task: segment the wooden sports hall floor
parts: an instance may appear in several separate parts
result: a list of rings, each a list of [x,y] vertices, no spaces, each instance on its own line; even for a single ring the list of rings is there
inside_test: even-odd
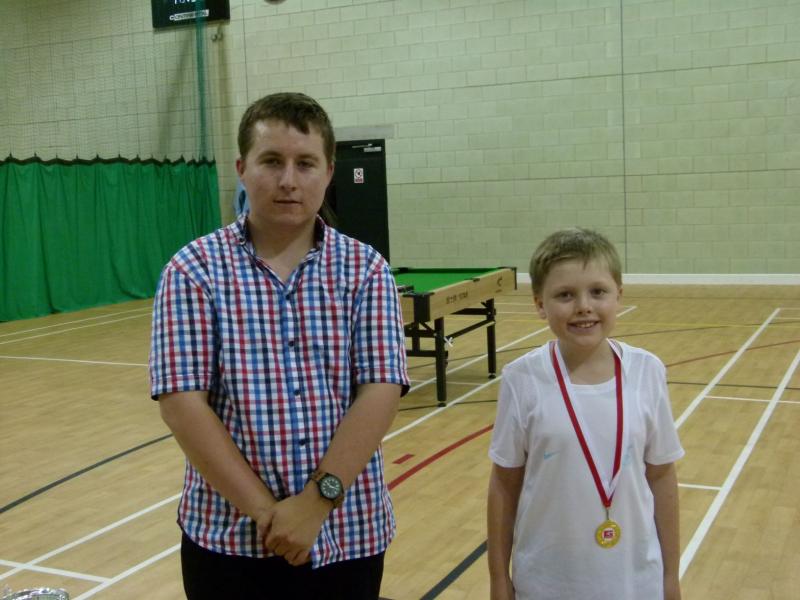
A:
[[[0,325],[0,589],[47,586],[67,588],[73,599],[181,599],[175,508],[182,481],[183,457],[148,397],[147,368],[150,301],[134,302]],[[615,336],[657,353],[667,365],[673,411],[687,455],[678,465],[681,507],[683,592],[686,600],[800,598],[800,290],[795,286],[629,286],[626,290]],[[398,519],[398,536],[388,552],[382,596],[394,600],[488,598],[485,558],[485,497],[490,464],[487,453],[499,379],[486,380],[484,332],[479,330],[457,339],[450,355],[447,408],[436,408],[432,363],[426,359],[410,359],[413,388],[383,445]],[[497,300],[499,366],[547,340],[551,335],[533,311],[527,285]],[[449,317],[445,324],[456,325],[467,317]]]

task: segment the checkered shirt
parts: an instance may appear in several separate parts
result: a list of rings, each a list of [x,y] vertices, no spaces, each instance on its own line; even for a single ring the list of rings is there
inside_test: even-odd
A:
[[[151,397],[174,392],[208,390],[208,402],[224,424],[247,461],[279,500],[300,493],[324,454],[360,383],[394,383],[408,390],[403,325],[394,279],[385,260],[375,250],[324,225],[317,220],[317,244],[284,283],[256,256],[243,218],[187,245],[172,258],[163,271],[154,304],[150,362]],[[346,494],[345,503],[328,517],[311,552],[313,566],[374,555],[385,550],[395,533],[393,509],[384,478],[382,453],[379,448]],[[257,540],[255,523],[215,491],[187,460],[184,488],[178,511],[178,524],[191,539],[207,549],[232,555],[265,556],[267,552]]]

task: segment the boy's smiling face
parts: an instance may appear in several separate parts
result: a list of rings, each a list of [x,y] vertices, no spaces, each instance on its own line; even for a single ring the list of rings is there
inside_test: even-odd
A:
[[[589,354],[609,336],[615,325],[622,289],[616,282],[604,260],[593,259],[584,264],[583,260],[571,259],[555,263],[546,277],[541,292],[534,297],[538,313],[548,324],[559,340],[562,353],[574,355]]]

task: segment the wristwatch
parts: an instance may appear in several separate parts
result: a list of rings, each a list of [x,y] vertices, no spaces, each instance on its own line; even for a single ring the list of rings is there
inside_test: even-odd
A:
[[[344,489],[341,480],[335,475],[320,470],[316,470],[311,473],[310,477],[317,485],[321,496],[333,503],[334,508],[341,506],[344,500]]]

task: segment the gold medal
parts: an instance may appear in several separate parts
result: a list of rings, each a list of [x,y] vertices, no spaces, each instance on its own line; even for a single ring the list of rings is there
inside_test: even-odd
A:
[[[607,518],[597,529],[595,535],[596,541],[601,547],[606,549],[614,547],[619,541],[621,534],[620,526],[613,520]]]

